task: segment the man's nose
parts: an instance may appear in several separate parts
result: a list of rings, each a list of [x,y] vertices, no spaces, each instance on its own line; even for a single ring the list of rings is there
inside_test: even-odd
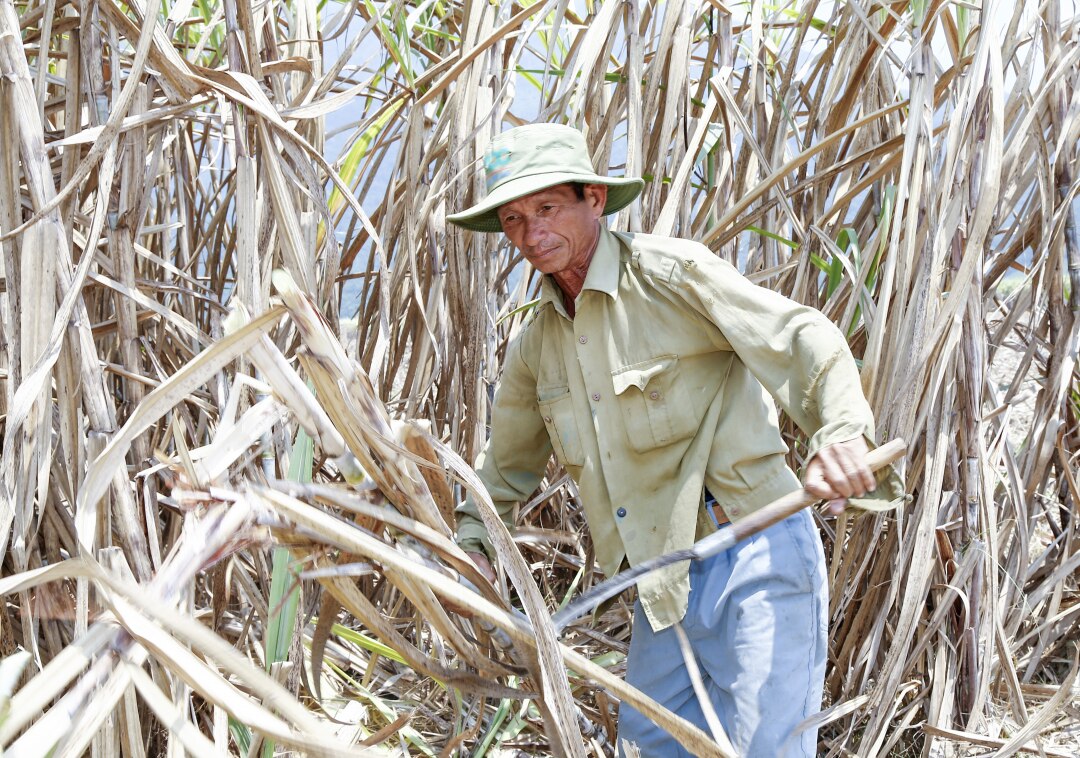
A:
[[[525,219],[525,228],[524,241],[526,245],[533,246],[541,243],[547,237],[547,224],[542,220],[534,217]]]

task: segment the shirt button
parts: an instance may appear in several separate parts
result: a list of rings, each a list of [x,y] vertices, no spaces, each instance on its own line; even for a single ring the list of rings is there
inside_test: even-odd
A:
[[[549,416],[544,416],[544,421],[547,423],[551,423],[551,417]]]
[[[591,396],[593,400],[598,402],[601,398],[601,396],[599,393],[595,393]]]
[[[649,396],[652,400],[656,400],[660,398],[660,394],[659,392],[655,390],[650,392]]]
[[[626,516],[627,515],[627,511],[625,507],[621,507],[616,510],[616,515],[621,518]]]
[[[579,339],[579,343],[584,344],[588,343],[588,338],[586,335],[582,335],[577,339]]]

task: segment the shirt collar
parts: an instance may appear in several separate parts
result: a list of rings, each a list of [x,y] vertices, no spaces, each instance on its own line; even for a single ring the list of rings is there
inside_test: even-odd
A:
[[[620,270],[620,254],[621,246],[618,239],[601,224],[597,248],[589,265],[589,269],[581,291],[592,290],[605,293],[613,298],[617,298]],[[551,276],[545,275],[541,284],[540,303],[551,302],[560,312],[565,313],[561,291]]]

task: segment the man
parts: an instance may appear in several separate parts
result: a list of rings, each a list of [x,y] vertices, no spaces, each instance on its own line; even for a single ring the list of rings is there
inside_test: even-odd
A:
[[[644,182],[596,175],[582,134],[567,126],[538,124],[508,130],[494,139],[486,155],[487,195],[482,202],[447,219],[474,232],[503,232],[543,277],[540,304],[507,353],[492,412],[491,436],[476,468],[504,520],[539,484],[552,451],[577,483],[601,568],[607,574],[679,548],[801,486],[787,465],[773,397],[810,437],[804,486],[836,508],[877,486],[864,458],[874,423],[845,339],[820,313],[750,283],[708,249],[688,240],[607,231],[601,219],[633,202]],[[639,583],[626,680],[672,710],[704,728],[705,718],[688,676],[673,625],[680,622],[690,641],[715,710],[738,752],[749,756],[814,755],[816,730],[794,734],[797,724],[820,709],[826,655],[827,593],[822,546],[810,515],[805,510],[712,559],[654,572]],[[619,739],[636,743],[644,757],[686,755],[667,733],[624,704],[619,716]],[[458,541],[490,578],[489,541],[473,503],[468,499],[459,509]]]

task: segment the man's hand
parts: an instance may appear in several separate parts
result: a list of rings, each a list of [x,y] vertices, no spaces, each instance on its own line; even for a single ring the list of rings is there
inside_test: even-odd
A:
[[[485,554],[480,552],[466,552],[466,554],[476,566],[480,573],[490,582],[494,584],[496,580],[496,574],[490,562]]]
[[[866,460],[868,448],[862,436],[822,448],[806,467],[803,485],[808,492],[818,497],[829,500],[828,507],[832,514],[842,513],[849,497],[859,497],[876,488],[876,480]]]

